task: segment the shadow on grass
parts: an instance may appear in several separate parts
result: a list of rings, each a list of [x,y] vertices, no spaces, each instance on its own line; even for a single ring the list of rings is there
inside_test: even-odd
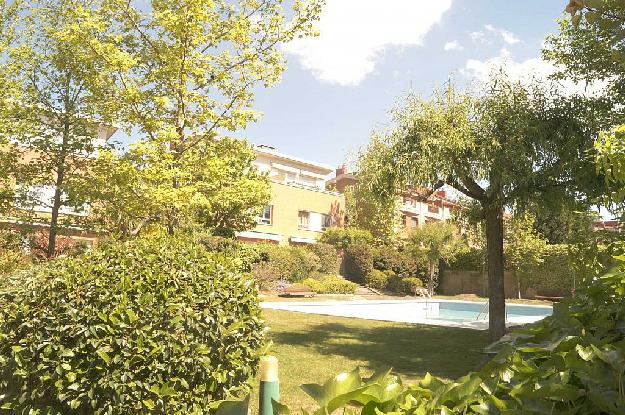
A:
[[[290,321],[289,327],[270,331],[270,336],[275,343],[310,348],[322,355],[341,355],[353,360],[368,362],[369,367],[376,369],[391,366],[396,372],[405,376],[420,377],[429,372],[437,376],[448,378],[456,378],[479,368],[485,357],[482,351],[488,340],[487,332],[465,329],[434,326],[378,322],[341,318],[341,322],[311,322],[309,317],[305,318],[299,317],[303,320],[298,328],[297,321]],[[315,316],[324,320],[337,318]],[[298,312],[290,314],[296,320]]]

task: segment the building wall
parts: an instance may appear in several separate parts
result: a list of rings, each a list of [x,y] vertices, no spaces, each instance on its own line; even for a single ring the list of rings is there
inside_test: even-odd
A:
[[[291,238],[300,238],[299,243],[312,242],[316,240],[323,230],[321,215],[327,215],[331,218],[332,226],[342,226],[343,224],[345,202],[343,194],[321,190],[317,190],[298,185],[282,183],[271,181],[271,202],[272,212],[271,225],[259,224],[250,232],[242,233],[239,237],[246,240],[260,240],[264,239],[261,234],[280,236],[280,241],[272,240],[283,245],[297,243]],[[308,230],[300,227],[299,211],[310,212],[310,225]],[[253,237],[256,232],[257,238]]]

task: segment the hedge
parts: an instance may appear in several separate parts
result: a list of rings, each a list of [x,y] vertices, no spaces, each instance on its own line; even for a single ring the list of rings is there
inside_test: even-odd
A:
[[[365,278],[373,269],[373,256],[369,247],[365,245],[352,245],[345,249],[344,254],[344,261],[346,277],[351,281],[360,284],[365,283]]]
[[[316,270],[324,274],[338,274],[340,265],[338,253],[336,248],[329,244],[319,242],[319,243],[307,245],[307,248],[317,256],[319,260],[319,262]]]
[[[403,251],[399,251],[391,247],[381,247],[372,249],[373,263],[373,268],[382,271],[391,271],[395,274],[401,277],[405,277],[416,276],[422,279],[427,276],[428,268],[427,258],[423,255],[416,255]]]
[[[357,284],[353,283],[335,275],[328,275],[316,279],[312,278],[308,278],[301,282],[302,284],[308,287],[315,292],[321,294],[353,294],[357,288]]]
[[[239,272],[236,264],[225,256],[211,253],[189,238],[151,235],[128,242],[107,243],[82,256],[58,259],[33,269],[25,278],[22,289],[0,292],[3,305],[0,309],[0,406],[11,413],[92,414],[165,413],[204,413],[214,403],[246,388],[246,382],[255,374],[264,334],[257,294],[250,276]]]
[[[387,289],[388,283],[390,276],[386,272],[374,269],[365,276],[364,283],[365,286],[376,290],[382,291]]]
[[[529,267],[520,276],[522,292],[527,292],[528,288],[534,290],[536,294],[552,296],[570,296],[573,289],[575,271],[569,253],[567,245],[559,244],[555,245],[547,245],[543,255],[543,263],[536,266]]]
[[[337,249],[346,249],[350,246],[355,245],[368,245],[372,244],[374,240],[373,236],[369,231],[352,228],[327,228],[320,237],[319,241],[333,246]]]

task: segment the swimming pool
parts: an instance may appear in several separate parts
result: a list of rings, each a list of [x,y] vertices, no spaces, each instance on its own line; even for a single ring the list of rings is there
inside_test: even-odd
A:
[[[297,302],[262,302],[261,307],[270,309],[301,312],[307,313],[388,321],[428,324],[479,329],[488,329],[488,307],[486,302],[479,302],[444,300],[432,300],[420,299],[416,300],[349,301]],[[506,308],[507,316],[507,325],[525,324],[537,321],[552,314],[552,306],[511,304],[507,304]]]

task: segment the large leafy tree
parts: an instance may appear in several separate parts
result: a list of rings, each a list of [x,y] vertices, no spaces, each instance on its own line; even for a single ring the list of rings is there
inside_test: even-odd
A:
[[[11,144],[3,149],[3,159],[10,160],[8,174],[15,183],[9,204],[20,206],[11,213],[21,220],[35,220],[49,223],[48,255],[52,256],[55,251],[56,237],[63,229],[61,212],[66,208],[81,209],[86,201],[76,199],[70,190],[73,182],[85,174],[89,161],[98,148],[98,134],[108,128],[106,119],[101,116],[99,103],[107,100],[106,91],[111,91],[111,80],[101,62],[93,59],[89,49],[85,45],[86,36],[76,37],[76,22],[94,12],[94,4],[88,0],[43,0],[33,3],[20,13],[20,30],[9,50],[3,68],[9,84],[17,90],[6,102],[5,113],[9,115],[9,121],[0,125],[0,136],[11,140]],[[49,215],[39,214],[42,209],[49,210]]]
[[[484,222],[487,250],[489,293],[489,323],[491,339],[496,340],[505,333],[504,248],[504,208],[547,198],[579,197],[591,189],[599,189],[601,182],[596,178],[593,162],[588,156],[595,136],[605,120],[601,112],[602,106],[583,97],[564,97],[546,87],[526,86],[511,82],[504,77],[497,75],[479,96],[457,93],[451,86],[428,100],[412,94],[393,113],[396,125],[386,138],[386,145],[392,153],[393,168],[382,171],[375,181],[381,196],[391,195],[404,186],[419,186],[434,189],[447,185],[477,202],[480,216]]]
[[[114,74],[118,86],[115,109],[124,124],[136,127],[144,143],[135,148],[129,158],[135,160],[146,148],[150,153],[150,166],[143,164],[141,171],[129,172],[128,158],[119,161],[134,178],[129,183],[143,175],[142,184],[154,183],[151,179],[145,180],[146,173],[158,179],[153,191],[163,196],[160,213],[145,216],[159,221],[172,232],[189,220],[189,200],[197,202],[211,192],[198,187],[219,187],[224,180],[219,174],[214,184],[210,183],[214,175],[204,173],[219,164],[218,158],[249,161],[247,167],[251,169],[247,146],[223,145],[218,144],[225,132],[238,130],[257,119],[259,114],[252,108],[255,86],[269,87],[278,82],[285,67],[284,60],[278,46],[299,36],[313,34],[312,23],[319,17],[320,3],[316,0],[308,2],[295,1],[288,13],[283,10],[283,0],[243,0],[235,2],[224,0],[155,0],[147,3],[119,0],[104,0],[101,14],[114,23],[109,29],[105,40],[101,40],[99,26],[86,21],[80,26],[83,32],[91,33],[89,46],[95,59],[105,62]],[[266,182],[258,177],[253,195],[246,203],[230,210],[231,214],[243,213],[243,222],[247,222],[254,209],[260,207],[266,191],[257,186]],[[195,215],[213,222],[227,223],[229,219],[216,219],[224,213],[214,208],[219,204],[204,200]],[[236,174],[230,178],[235,185],[243,170],[235,168]],[[207,168],[196,170],[206,156]],[[235,192],[231,190],[232,206],[237,205]],[[210,198],[226,197],[223,193]],[[188,184],[197,179],[203,183]],[[118,59],[110,59],[111,52]],[[216,148],[224,152],[216,155]]]

